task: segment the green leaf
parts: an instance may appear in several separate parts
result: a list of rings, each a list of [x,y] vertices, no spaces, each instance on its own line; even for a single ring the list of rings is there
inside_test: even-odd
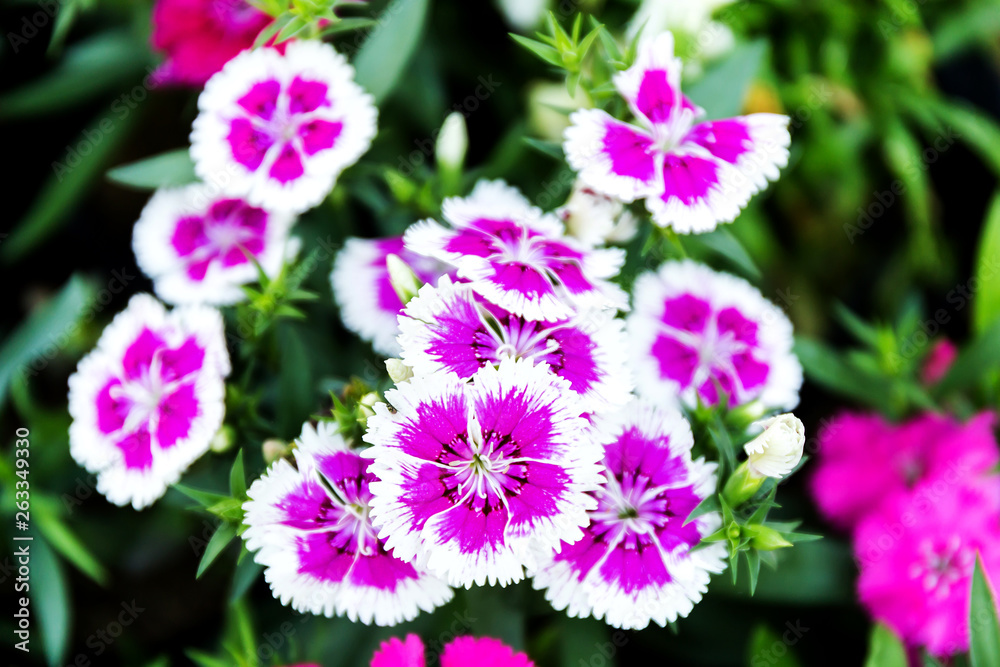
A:
[[[962,140],[972,151],[977,152],[996,174],[1000,175],[1000,127],[982,112],[963,103],[931,97],[922,99],[924,104],[946,127],[946,131],[942,136],[950,146],[956,137]]]
[[[933,192],[921,145],[899,119],[894,117],[884,128],[883,149],[887,165],[897,179],[905,188],[900,194],[907,220],[912,229],[915,257],[921,267],[937,268],[941,265],[940,244],[936,241],[933,226]]]
[[[873,407],[884,408],[889,397],[888,382],[883,378],[864,371],[847,362],[831,348],[818,341],[800,337],[795,342],[795,352],[802,364],[807,377],[831,391],[853,398]]]
[[[994,0],[986,0],[961,9],[955,14],[943,20],[932,35],[934,58],[939,61],[947,59],[979,44],[989,44],[1000,31],[1000,13]]]
[[[945,376],[933,389],[934,395],[946,395],[951,392],[967,389],[973,386],[983,378],[986,373],[1000,367],[1000,320],[997,320],[987,329],[978,335],[975,340],[960,353]]]
[[[32,618],[37,621],[42,639],[42,648],[48,664],[52,667],[63,664],[68,649],[71,629],[71,615],[72,605],[65,571],[52,549],[44,539],[37,537],[33,540],[14,543],[20,546],[29,544],[32,574],[30,593]]]
[[[893,631],[881,624],[877,624],[872,630],[868,654],[865,663],[865,667],[907,667],[908,663],[905,647]]]
[[[973,575],[969,617],[970,639],[970,655],[972,667],[995,667],[1000,664],[1000,624],[998,620],[997,605],[983,570],[981,557],[977,554],[977,559]]]
[[[379,26],[372,31],[361,47],[353,62],[356,72],[356,81],[372,94],[377,104],[387,98],[399,82],[421,39],[429,4],[428,0],[392,0],[379,18]]]
[[[61,506],[48,496],[39,496],[34,499],[35,518],[38,528],[50,545],[61,555],[83,573],[100,585],[106,585],[108,578],[108,574],[106,570],[84,544],[63,522],[58,515]]]
[[[1000,192],[994,196],[987,214],[980,237],[977,255],[975,274],[979,288],[973,300],[973,322],[974,330],[979,333],[983,332],[1000,317]]]
[[[196,579],[201,577],[202,575],[215,560],[236,536],[236,526],[229,523],[221,523],[209,541],[206,547],[196,573]]]
[[[234,602],[242,598],[259,576],[263,569],[263,566],[255,561],[247,552],[240,555],[242,559],[238,562],[234,576],[230,596],[230,602]]]
[[[246,498],[247,487],[244,466],[243,451],[241,448],[234,461],[230,474],[230,491],[233,497],[239,499]]]
[[[530,51],[539,58],[548,63],[561,68],[564,66],[562,55],[559,50],[530,38],[512,33],[509,33],[510,37],[523,47]]]
[[[155,155],[145,159],[116,167],[108,171],[106,175],[109,180],[118,184],[141,190],[153,190],[158,188],[188,184],[198,180],[187,147]]]
[[[773,667],[797,667],[801,664],[792,652],[788,645],[779,635],[771,630],[768,626],[761,624],[754,629],[748,647],[748,658],[746,664],[754,666],[761,665],[767,665]]]
[[[226,660],[220,659],[202,651],[190,649],[185,651],[185,655],[194,663],[199,667],[232,667],[231,663]]]
[[[874,349],[878,349],[880,342],[880,336],[878,330],[872,325],[865,321],[839,301],[834,303],[833,312],[840,324],[848,331],[860,342]]]
[[[139,43],[129,30],[106,31],[82,41],[67,49],[64,56],[53,70],[18,89],[0,97],[0,118],[6,119],[30,117],[67,108],[95,97],[105,91],[119,89],[129,80],[137,76],[147,64],[146,59],[136,55],[148,52],[144,44]],[[127,113],[129,109],[124,102],[115,100],[110,111],[117,113]]]
[[[202,507],[207,508],[219,505],[221,503],[231,500],[230,496],[196,489],[179,484],[174,484],[173,488],[188,497],[194,500]]]
[[[93,284],[74,274],[55,298],[32,313],[0,346],[0,406],[4,401],[11,382],[20,373],[35,373],[28,365],[40,357],[49,346],[56,344],[64,337],[71,337],[78,327],[79,322],[95,299],[97,291]]]
[[[321,31],[321,36],[327,36],[334,35],[350,31],[365,29],[377,25],[377,22],[371,19],[360,17],[351,17],[349,18],[344,18],[334,23]]]
[[[761,280],[762,274],[752,258],[740,242],[729,230],[720,227],[708,233],[688,236],[684,241],[702,245],[729,261],[748,277],[754,280]]]
[[[25,216],[18,224],[0,247],[0,261],[10,264],[16,262],[58,230],[65,222],[69,214],[88,192],[94,180],[98,177],[117,148],[127,137],[141,113],[134,111],[120,119],[103,113],[73,142],[69,152],[60,155],[51,164],[53,173],[44,184]],[[89,145],[90,151],[85,153],[82,149]]]
[[[536,150],[560,161],[564,161],[565,157],[561,144],[557,142],[540,140],[529,137],[523,137],[524,142]]]
[[[706,110],[708,118],[723,118],[737,115],[742,111],[746,95],[750,85],[760,69],[767,49],[766,40],[757,40],[753,42],[738,44],[721,63],[708,71],[703,76],[684,91],[691,100]]]

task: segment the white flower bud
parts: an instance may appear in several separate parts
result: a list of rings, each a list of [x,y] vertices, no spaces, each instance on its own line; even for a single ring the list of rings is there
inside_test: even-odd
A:
[[[422,284],[413,271],[398,255],[390,254],[386,258],[386,264],[391,284],[401,301],[405,305],[416,295]]]
[[[466,126],[463,114],[458,112],[453,112],[447,116],[437,137],[435,149],[435,157],[438,164],[443,167],[454,170],[460,170],[465,158],[468,146],[468,139]]]
[[[577,181],[574,185],[570,198],[558,212],[565,225],[569,234],[590,245],[598,245],[610,241],[622,243],[631,239],[638,230],[637,220],[629,212],[625,211],[621,201],[599,194]]]
[[[397,385],[413,377],[413,372],[412,368],[404,363],[401,359],[395,358],[390,358],[385,361],[385,365],[390,379]]]
[[[805,440],[803,423],[791,413],[785,413],[756,423],[763,427],[763,432],[743,447],[749,458],[747,462],[750,471],[760,477],[770,477],[779,479],[791,472],[801,459]]]

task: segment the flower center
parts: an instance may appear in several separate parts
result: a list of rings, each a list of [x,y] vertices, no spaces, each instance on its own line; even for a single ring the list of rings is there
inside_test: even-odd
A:
[[[919,545],[924,559],[914,564],[910,573],[914,578],[920,579],[925,591],[937,598],[948,598],[953,587],[960,584],[970,576],[975,559],[974,550],[963,544],[959,535],[953,535],[943,543],[935,544],[927,539]]]

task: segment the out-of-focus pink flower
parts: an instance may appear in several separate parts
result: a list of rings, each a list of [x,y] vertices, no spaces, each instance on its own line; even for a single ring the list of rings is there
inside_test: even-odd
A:
[[[499,640],[487,637],[477,638],[463,635],[445,645],[440,658],[441,667],[534,667],[534,663],[523,653],[517,653],[511,648]],[[417,635],[409,633],[404,640],[394,638],[382,643],[372,658],[371,667],[425,667],[424,645]]]
[[[924,481],[911,491],[897,491],[885,500],[879,509],[863,519],[857,527],[854,542],[855,555],[860,567],[858,590],[860,601],[874,617],[892,627],[911,648],[923,647],[934,656],[943,657],[966,651],[969,643],[968,614],[972,574],[978,552],[987,576],[995,580],[1000,574],[1000,477],[973,480],[965,479],[950,483],[941,478]]]
[[[157,0],[153,10],[153,28],[151,42],[154,50],[164,53],[166,58],[153,75],[157,85],[172,85],[200,87],[228,61],[244,49],[251,47],[260,31],[271,22],[271,18],[243,0]]]
[[[811,487],[816,503],[829,521],[845,529],[853,529],[864,516],[876,510],[886,497],[908,489],[925,480],[943,480],[951,485],[973,477],[996,465],[999,457],[993,430],[996,420],[994,413],[985,412],[964,423],[949,417],[927,413],[900,425],[891,425],[875,414],[843,413],[834,417],[821,431]]]
[[[949,340],[945,338],[937,341],[925,359],[921,371],[921,379],[924,384],[929,386],[937,383],[946,375],[958,354],[957,347]]]

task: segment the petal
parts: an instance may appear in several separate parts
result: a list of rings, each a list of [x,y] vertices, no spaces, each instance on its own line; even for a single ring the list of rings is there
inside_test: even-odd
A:
[[[570,118],[571,124],[565,133],[564,148],[568,164],[578,172],[581,180],[597,192],[626,201],[632,201],[651,192],[657,180],[657,154],[652,137],[643,130],[614,119],[602,110],[589,109],[574,112]]]
[[[682,147],[698,146],[719,160],[734,166],[739,178],[738,182],[752,195],[766,187],[768,182],[778,179],[780,169],[787,164],[790,139],[788,128],[789,117],[777,114],[759,113],[729,119],[705,122],[695,126],[682,141]]]
[[[654,39],[641,41],[635,63],[627,70],[616,75],[614,81],[616,88],[629,105],[636,117],[646,121],[650,127],[661,127],[667,130],[681,122],[687,122],[704,112],[682,94],[680,85],[681,81],[682,61],[674,55],[673,35],[669,32],[663,32]]]

